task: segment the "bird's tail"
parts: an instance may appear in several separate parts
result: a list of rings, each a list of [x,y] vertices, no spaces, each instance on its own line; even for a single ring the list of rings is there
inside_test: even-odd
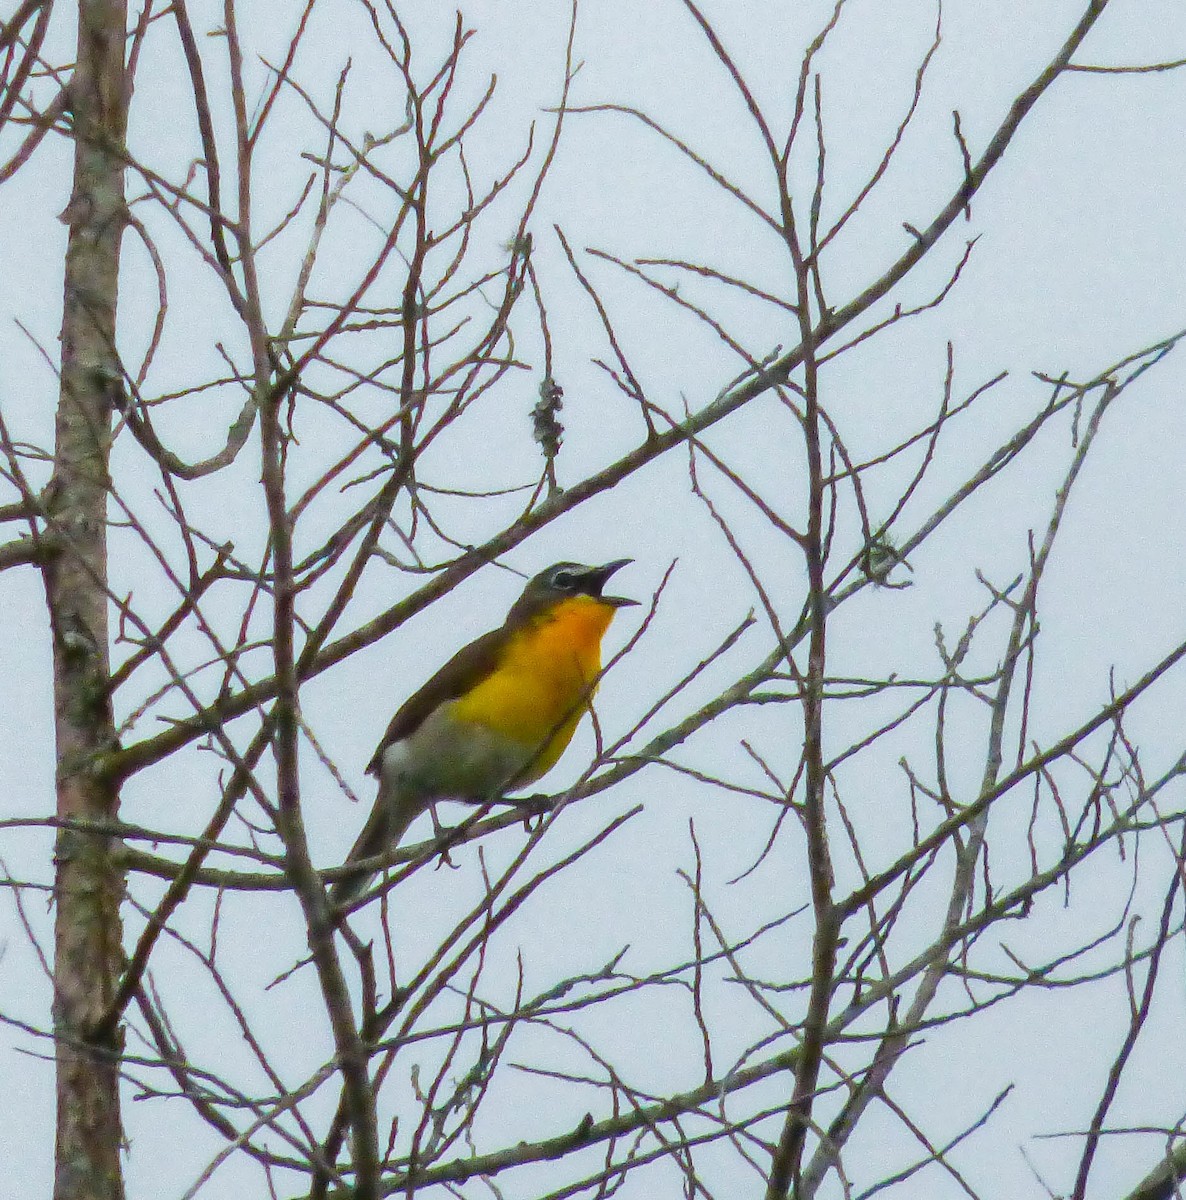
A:
[[[381,780],[378,794],[369,817],[346,859],[346,865],[377,856],[397,846],[411,823],[420,810],[412,797],[401,795],[398,787],[388,789]],[[365,891],[377,872],[363,869],[354,874],[341,876],[329,888],[329,898],[332,905],[340,907],[350,903]]]

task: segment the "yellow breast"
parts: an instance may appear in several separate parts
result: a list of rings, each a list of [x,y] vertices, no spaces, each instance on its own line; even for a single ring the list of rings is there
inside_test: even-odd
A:
[[[519,784],[535,781],[555,764],[573,736],[576,727],[589,706],[601,664],[600,642],[616,610],[594,598],[582,595],[565,599],[547,611],[537,615],[510,637],[497,670],[455,702],[454,717],[484,726],[523,745],[530,762],[516,780]]]

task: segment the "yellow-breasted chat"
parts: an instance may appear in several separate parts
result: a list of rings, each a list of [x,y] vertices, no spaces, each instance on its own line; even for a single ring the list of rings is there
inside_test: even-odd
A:
[[[602,594],[609,577],[632,560],[623,558],[598,567],[561,561],[531,579],[501,625],[462,648],[398,709],[366,769],[379,779],[378,794],[370,816],[347,858],[347,864],[373,857],[398,844],[411,822],[438,800],[450,799],[484,803],[499,799],[504,792],[536,781],[558,761],[591,703],[601,668],[601,640],[617,609],[638,601]],[[335,881],[329,896],[336,905],[350,902],[365,889],[373,873],[365,871]]]

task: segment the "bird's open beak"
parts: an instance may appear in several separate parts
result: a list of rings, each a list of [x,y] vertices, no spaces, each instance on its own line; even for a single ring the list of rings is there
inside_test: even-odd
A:
[[[584,577],[590,593],[598,596],[604,603],[617,607],[636,605],[639,601],[629,598],[603,595],[602,590],[611,576],[621,568],[634,561],[630,558],[623,558],[589,570]]]

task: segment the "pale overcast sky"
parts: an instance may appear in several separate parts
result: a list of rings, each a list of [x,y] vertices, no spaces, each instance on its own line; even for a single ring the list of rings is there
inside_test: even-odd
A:
[[[873,316],[931,299],[975,237],[970,263],[941,308],[823,369],[824,402],[855,458],[871,457],[932,417],[941,399],[948,341],[954,346],[954,395],[1009,373],[952,438],[912,509],[919,520],[1049,396],[1032,372],[1079,381],[1186,327],[1186,70],[1151,74],[1069,74],[1041,99],[1003,163],[927,262]],[[1184,637],[1183,359],[1161,362],[1110,412],[1043,587],[1042,640],[1029,737],[1049,741],[1132,681]],[[606,353],[598,316],[564,264],[554,222],[576,249],[702,263],[789,296],[789,265],[772,233],[629,115],[572,113],[532,226],[565,404],[560,483],[570,484],[639,444],[643,423],[590,359]],[[522,947],[531,988],[631,949],[626,968],[640,975],[671,961],[688,928],[688,819],[695,818],[718,916],[738,933],[775,893],[787,910],[809,901],[801,849],[730,887],[761,850],[772,825],[767,807],[653,770],[604,797],[619,812],[641,801],[642,815],[499,936],[508,988]],[[1084,1128],[1124,1021],[1124,988],[1102,986],[1000,1007],[970,1023],[931,1031],[894,1076],[897,1098],[929,1114],[937,1141],[965,1127],[1011,1082],[1015,1092],[958,1160],[983,1196],[1021,1200],[1044,1195],[1020,1148],[1057,1191],[1069,1190],[1080,1148],[1074,1138],[1037,1138]],[[636,559],[615,586],[645,600],[679,559],[654,625],[603,685],[598,715],[608,739],[625,730],[756,605],[754,595],[707,511],[689,495],[684,455],[666,459],[517,547],[505,561],[526,574],[557,560]],[[947,0],[938,49],[916,121],[883,184],[823,259],[832,303],[843,304],[883,271],[931,219],[962,173],[952,109],[975,159],[1014,98],[1049,61],[1084,8],[1083,0]],[[834,674],[934,672],[936,622],[953,642],[986,598],[976,572],[1002,587],[1028,565],[1027,532],[1042,527],[1071,450],[1061,426],[1005,482],[911,558],[911,588],[868,591],[837,615],[829,637]],[[572,105],[620,104],[647,112],[763,204],[775,199],[754,127],[683,6],[675,0],[581,0]],[[306,821],[318,865],[340,863],[373,796],[362,770],[396,705],[463,641],[498,622],[521,585],[517,576],[487,568],[404,629],[315,680],[303,693],[304,716],[363,803],[352,807],[311,753],[305,783]],[[70,152],[51,138],[28,167],[0,188],[0,407],[15,440],[51,445],[57,345]],[[934,0],[852,0],[819,62],[827,151],[822,227],[842,212],[873,169],[911,101],[915,72],[935,33]],[[492,180],[522,152],[533,120],[540,154],[562,78],[567,6],[478,0],[461,8],[476,34],[457,85],[458,101],[477,99],[493,71],[500,86],[468,162],[475,179]],[[7,631],[0,642],[0,758],[7,815],[42,817],[53,811],[52,705],[43,589],[28,568],[0,574]],[[303,944],[299,910],[292,896],[247,902],[219,945],[223,972],[237,979],[292,1086],[328,1057],[312,971],[263,992]],[[583,258],[651,398],[673,412],[704,407],[747,365],[708,330],[602,260]],[[803,48],[833,5],[772,0],[714,0],[703,5],[778,130],[789,112]],[[171,235],[170,319],[147,390],[158,396],[224,372],[218,345],[245,362],[243,343],[214,279]],[[382,136],[403,118],[397,82],[375,53],[361,5],[325,0],[295,72],[324,105],[348,56],[354,64],[346,127]],[[44,1042],[14,1028],[0,1038],[0,1117],[14,1197],[49,1193],[54,1078]],[[525,373],[467,426],[467,443],[442,441],[425,462],[457,486],[490,490],[533,479],[540,465],[527,422],[539,375]],[[198,150],[176,33],[163,21],[145,48],[132,109],[131,150],[178,182]],[[1116,1126],[1175,1121],[1186,1109],[1182,941],[1166,963],[1167,987],[1109,1122]],[[182,1196],[219,1148],[174,1102],[126,1105],[129,1197]],[[1115,0],[1075,61],[1126,66],[1186,57],[1186,7],[1177,0]],[[753,484],[779,496],[802,482],[777,401],[768,397],[714,429],[707,443]],[[124,817],[151,824],[176,804],[176,830],[196,831],[209,811],[220,764],[194,747],[129,782]],[[264,534],[254,440],[234,468],[185,490],[212,534],[255,562]],[[754,712],[694,739],[675,758],[759,787],[763,779],[738,742],[753,739],[791,773],[798,754],[775,712]],[[906,811],[875,799],[901,787],[897,758],[927,750],[920,730],[845,779],[867,846],[884,863],[910,835]],[[162,943],[153,971],[194,1057],[235,1036],[231,1020],[179,948]],[[475,854],[465,852],[456,871],[423,872],[399,898],[423,918],[404,926],[400,951],[411,963],[481,889]],[[593,1017],[589,1035],[611,1038],[641,1086],[670,1087],[659,1067],[690,1053],[686,1087],[697,1081],[696,1051],[641,1005],[636,1019]],[[49,1021],[49,989],[8,900],[0,908],[0,1013],[40,1028]],[[290,96],[277,119],[292,123],[291,143],[273,134],[257,193],[259,230],[289,211],[309,166],[296,156],[323,138]],[[680,293],[701,298],[754,360],[798,342],[788,314],[683,278]],[[350,287],[392,208],[376,187],[335,237],[315,282],[328,296]],[[296,5],[261,0],[241,5],[253,107],[291,33]],[[1127,729],[1161,771],[1183,752],[1186,688],[1174,677]],[[128,234],[120,311],[125,357],[138,362],[155,312],[155,281],[143,248]],[[765,526],[749,525],[726,488],[750,551],[766,561],[780,616],[793,622],[804,599],[802,562]],[[160,428],[185,458],[216,451],[242,399],[230,386]],[[1010,931],[1019,955],[1082,939],[1094,929],[1090,896],[1047,898],[1043,923]],[[1160,1141],[1105,1143],[1092,1195],[1124,1196],[1155,1161]],[[141,550],[112,558],[112,585],[161,618],[174,604]],[[4,831],[0,854],[13,875],[50,880],[49,835]],[[810,927],[802,924],[762,951],[752,968],[775,978],[808,974]],[[380,564],[366,573],[341,633],[382,611],[406,584]],[[114,469],[147,515],[160,478],[133,447],[117,444]],[[466,539],[479,543],[522,506],[522,496],[454,509]],[[501,263],[526,194],[520,186],[495,205],[479,255]],[[414,3],[406,15],[427,64],[453,32],[443,7]],[[270,319],[279,324],[300,258],[277,252],[262,282]],[[1127,862],[1107,862],[1089,880],[1101,893],[1100,921],[1114,922],[1129,879]],[[220,1200],[262,1193],[256,1171],[232,1161],[199,1194]],[[873,1125],[860,1143],[858,1188],[899,1161]],[[544,786],[563,789],[595,752],[586,727]],[[214,900],[202,893],[182,908],[176,927],[202,941]],[[828,732],[833,752],[860,736],[873,718],[838,712]],[[758,1194],[755,1176],[723,1161],[716,1195]],[[546,1133],[554,1095],[520,1080],[519,1103],[542,1109],[531,1130]],[[567,816],[573,846],[609,814],[595,802]],[[909,1193],[939,1200],[965,1193],[939,1171]],[[868,502],[883,517],[909,470],[873,487]],[[737,671],[770,650],[766,627],[738,646]],[[486,842],[492,863],[509,859],[522,839],[511,829]],[[1133,906],[1150,926],[1158,913],[1160,876]],[[218,39],[204,39],[212,90],[224,85]],[[219,25],[221,5],[190,4],[202,33]],[[44,945],[52,923],[43,900],[27,905]],[[631,609],[608,637],[615,652],[638,625]],[[300,431],[307,448],[343,435],[309,423]],[[70,58],[64,13],[50,57]],[[682,699],[685,712],[714,692],[708,680]],[[310,523],[298,554],[330,531]],[[135,893],[150,903],[161,885],[139,880]],[[128,740],[159,732],[155,713]],[[621,1194],[648,1196],[642,1173]],[[980,766],[958,783],[975,792]],[[506,1195],[536,1194],[517,1179]]]

